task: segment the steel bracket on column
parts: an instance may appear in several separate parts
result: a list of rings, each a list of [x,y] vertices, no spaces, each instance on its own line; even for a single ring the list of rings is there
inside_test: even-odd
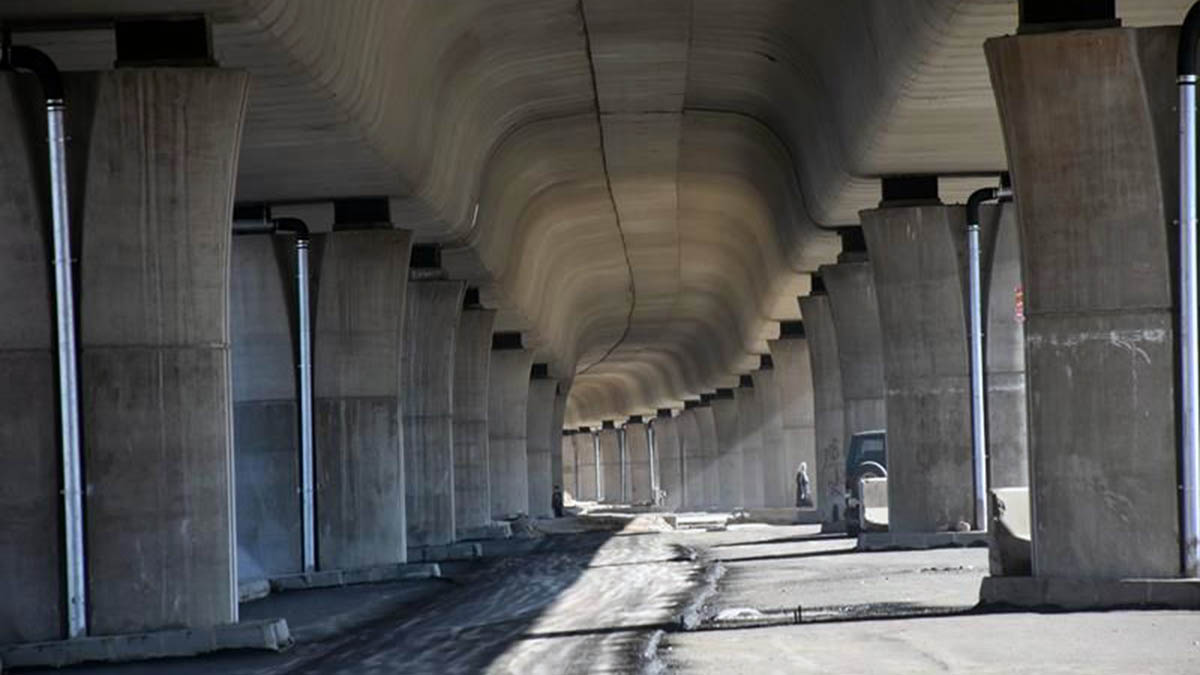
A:
[[[210,23],[204,15],[175,17],[117,19],[114,24],[117,59],[114,66],[118,68],[131,67],[215,67],[218,63],[214,60]]]
[[[1019,34],[1052,32],[1072,30],[1120,27],[1121,21],[1116,17],[1116,0],[1019,0]]]

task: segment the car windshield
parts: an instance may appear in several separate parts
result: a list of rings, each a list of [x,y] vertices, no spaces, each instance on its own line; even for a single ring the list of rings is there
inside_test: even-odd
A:
[[[881,434],[865,436],[857,436],[852,439],[851,447],[847,457],[847,468],[849,474],[854,468],[865,462],[875,462],[886,468],[886,454],[885,437]]]

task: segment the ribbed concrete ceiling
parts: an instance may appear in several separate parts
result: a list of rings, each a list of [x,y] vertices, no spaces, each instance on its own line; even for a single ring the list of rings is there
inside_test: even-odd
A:
[[[500,329],[520,330],[561,378],[574,380],[567,421],[571,426],[646,412],[735,381],[737,374],[753,368],[780,320],[800,318],[794,297],[807,291],[807,272],[835,258],[839,240],[822,226],[857,223],[857,212],[878,202],[878,176],[903,172],[964,176],[943,180],[943,199],[952,202],[988,179],[966,176],[1005,168],[1003,146],[981,46],[985,38],[1015,30],[1015,0],[94,0],[6,2],[0,17],[51,19],[202,11],[212,17],[218,58],[223,66],[249,69],[254,78],[237,189],[239,201],[305,201],[364,195],[390,195],[401,225],[415,230],[422,241],[442,243],[448,270],[483,287],[485,298],[501,307]],[[105,32],[29,34],[70,69],[106,67],[112,62],[111,36]],[[1127,0],[1117,4],[1127,26],[1178,23],[1191,0]]]

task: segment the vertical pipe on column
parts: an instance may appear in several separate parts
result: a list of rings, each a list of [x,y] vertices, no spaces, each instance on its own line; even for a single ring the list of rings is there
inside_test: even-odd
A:
[[[1180,376],[1183,421],[1181,452],[1182,496],[1182,555],[1184,576],[1200,577],[1200,335],[1197,316],[1197,258],[1196,91],[1197,75],[1196,60],[1197,42],[1200,37],[1200,3],[1195,3],[1187,14],[1180,37],[1177,70],[1177,82],[1179,90],[1180,148],[1179,282],[1181,371]]]
[[[968,199],[966,210],[968,250],[970,371],[972,426],[973,479],[975,514],[975,530],[988,531],[987,471],[986,396],[984,377],[984,346],[980,246],[980,206],[983,202],[1011,198],[1011,192],[1006,188],[985,188],[973,192]]]
[[[62,441],[62,458],[68,630],[68,638],[79,638],[87,635],[86,563],[84,545],[81,464],[75,319],[70,225],[69,221],[66,140],[64,129],[65,99],[59,70],[48,56],[33,48],[11,45],[7,29],[3,37],[3,54],[0,66],[32,71],[38,78],[44,94],[48,136],[48,153],[52,218],[58,370],[59,374],[59,411]]]

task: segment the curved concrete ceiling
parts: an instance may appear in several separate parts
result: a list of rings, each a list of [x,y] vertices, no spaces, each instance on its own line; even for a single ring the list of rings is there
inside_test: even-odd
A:
[[[238,200],[284,202],[370,195],[391,196],[398,225],[415,230],[419,241],[440,243],[447,270],[482,287],[484,299],[501,308],[497,330],[518,330],[559,378],[574,381],[566,419],[569,427],[653,411],[716,387],[736,385],[736,375],[754,368],[781,320],[800,318],[795,297],[807,291],[808,272],[835,258],[840,244],[826,226],[856,223],[858,210],[876,205],[879,176],[903,173],[943,174],[943,200],[958,200],[1007,165],[982,48],[984,38],[1015,31],[1015,0],[438,0],[44,0],[0,11],[2,18],[80,18],[123,14],[206,13],[213,19],[217,58],[224,66],[248,69],[254,77],[237,186]],[[111,62],[111,36],[50,31],[27,36],[72,68],[107,67]],[[1117,4],[1127,26],[1179,22],[1191,0],[1126,0]]]

